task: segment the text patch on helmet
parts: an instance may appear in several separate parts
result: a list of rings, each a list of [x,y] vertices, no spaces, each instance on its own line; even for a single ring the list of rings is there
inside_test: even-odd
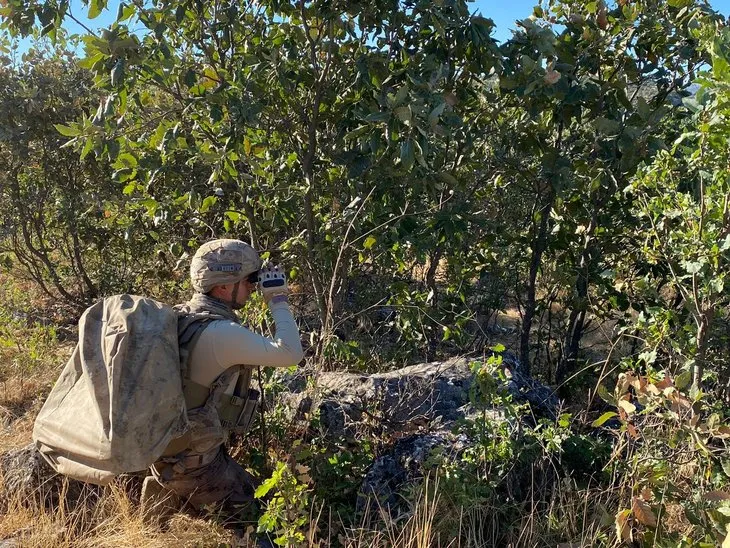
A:
[[[211,271],[224,272],[236,272],[241,270],[242,265],[238,264],[219,264],[217,265],[212,265],[209,267]]]

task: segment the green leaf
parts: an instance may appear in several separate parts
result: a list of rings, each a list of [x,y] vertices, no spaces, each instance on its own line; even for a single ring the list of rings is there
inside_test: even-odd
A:
[[[274,476],[266,480],[255,490],[254,497],[259,498],[266,496],[271,489],[274,488],[277,482],[278,478]]]
[[[692,376],[690,371],[683,371],[678,374],[674,380],[675,387],[679,390],[682,390],[688,386],[691,382]]]
[[[607,388],[602,384],[598,386],[598,394],[601,399],[607,403],[614,405],[616,404],[616,398],[608,392]]]
[[[392,105],[393,108],[400,106],[404,102],[408,96],[409,89],[407,84],[399,88],[394,97]]]
[[[408,124],[411,120],[412,116],[411,107],[408,105],[407,105],[396,108],[394,111],[395,115],[403,122]]]
[[[87,138],[80,154],[80,160],[83,161],[87,156],[94,148],[95,144],[95,140],[92,138]]]
[[[439,118],[444,111],[447,105],[446,102],[442,102],[431,111],[428,118],[429,125],[432,127],[436,126],[438,124]]]
[[[372,112],[363,118],[364,120],[370,122],[383,122],[389,120],[390,116],[390,112]]]
[[[592,427],[599,427],[601,426],[610,419],[617,416],[617,413],[615,412],[610,411],[603,414],[597,419],[591,423]]]
[[[217,201],[217,197],[215,196],[207,196],[203,201],[200,208],[200,213],[204,213],[208,211]]]
[[[94,19],[100,15],[102,11],[106,6],[106,2],[103,0],[91,0],[89,4],[88,19]]]
[[[723,251],[730,249],[730,235],[728,235],[723,241],[723,242],[720,247],[720,250]]]
[[[451,174],[447,172],[442,172],[438,174],[438,176],[443,182],[448,184],[449,185],[454,186],[458,185],[458,182],[456,178]]]
[[[119,155],[113,165],[116,169],[133,168],[138,165],[137,159],[131,154],[126,152]]]
[[[728,460],[723,460],[721,464],[724,472],[727,477],[730,478],[730,459],[726,459]]]
[[[724,289],[724,279],[721,277],[718,277],[714,278],[710,281],[710,285],[714,292],[718,294],[722,294]]]
[[[344,141],[350,141],[354,140],[358,138],[367,132],[371,127],[367,125],[363,125],[347,133],[344,137]]]
[[[61,124],[54,124],[54,126],[59,133],[64,136],[71,137],[77,136],[81,134],[81,131],[77,128],[68,126]]]
[[[368,236],[365,241],[363,245],[365,249],[371,249],[377,241],[375,237],[371,236]]]
[[[621,126],[619,122],[605,118],[598,118],[595,122],[595,127],[598,132],[609,136],[613,136],[618,134],[620,130]]]
[[[690,274],[694,274],[699,273],[704,265],[704,261],[681,261],[681,264],[685,271]]]
[[[638,359],[644,361],[646,365],[652,364],[656,361],[657,357],[657,353],[654,349],[650,351],[646,351],[639,354]]]
[[[401,143],[400,159],[403,166],[406,170],[410,170],[414,164],[415,156],[415,149],[413,140],[409,139]]]

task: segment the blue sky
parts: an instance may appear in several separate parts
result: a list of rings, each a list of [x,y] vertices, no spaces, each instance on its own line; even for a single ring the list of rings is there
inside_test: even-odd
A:
[[[511,29],[515,28],[514,20],[526,18],[532,13],[533,6],[540,0],[476,0],[470,3],[472,11],[479,12],[484,16],[490,18],[495,22],[496,28],[493,36],[501,42],[511,37]],[[83,6],[80,0],[71,0],[71,11],[75,17],[93,29],[103,28],[111,23],[115,19],[119,0],[108,0],[109,9],[90,22],[86,16],[88,9]],[[730,15],[730,0],[710,0],[712,6],[726,17]],[[82,28],[68,18],[63,25],[71,32],[83,33]]]
[[[473,11],[480,11],[483,16],[490,18],[495,22],[496,28],[494,35],[498,40],[502,41],[507,39],[512,35],[510,30],[515,28],[514,21],[518,19],[523,19],[529,16],[532,12],[533,6],[539,3],[539,0],[508,0],[504,1],[496,0],[476,0],[471,3]],[[713,8],[726,16],[730,16],[730,0],[709,0]]]

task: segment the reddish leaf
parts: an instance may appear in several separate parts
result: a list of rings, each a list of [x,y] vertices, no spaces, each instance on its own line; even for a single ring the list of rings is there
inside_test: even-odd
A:
[[[651,508],[644,500],[638,497],[633,497],[632,502],[632,512],[637,521],[650,528],[656,528],[657,524],[656,517]]]
[[[660,381],[656,383],[655,384],[655,385],[658,389],[663,390],[670,387],[673,387],[673,381],[669,372],[666,372],[664,378]]]

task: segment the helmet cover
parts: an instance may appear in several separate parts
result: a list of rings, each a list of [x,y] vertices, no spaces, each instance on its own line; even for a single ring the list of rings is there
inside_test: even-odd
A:
[[[195,253],[190,268],[191,283],[195,291],[199,293],[207,293],[215,286],[238,282],[261,268],[262,262],[258,254],[254,248],[243,241],[232,239],[218,239],[203,244]]]

